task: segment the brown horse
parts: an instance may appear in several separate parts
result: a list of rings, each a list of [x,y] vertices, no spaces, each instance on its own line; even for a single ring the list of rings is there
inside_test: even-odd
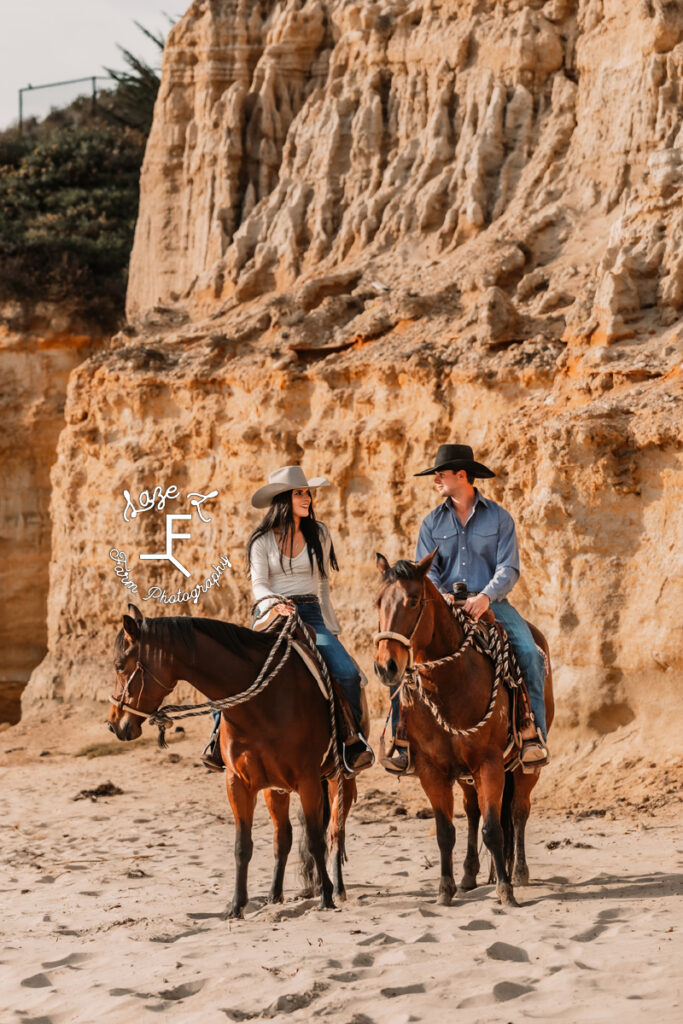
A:
[[[324,798],[320,767],[331,740],[330,709],[314,678],[294,651],[281,664],[269,684],[248,701],[222,713],[220,732],[221,751],[226,768],[227,793],[235,821],[236,884],[229,917],[241,917],[247,901],[247,872],[253,849],[252,824],[257,794],[262,789],[274,827],[275,868],[268,901],[281,903],[285,866],[293,840],[288,808],[292,791],[300,797],[310,853],[314,861],[321,895],[321,909],[334,907],[333,897],[346,898],[341,869],[343,850],[339,841],[338,790],[334,778],[329,780],[331,815],[329,836],[333,858],[334,890],[325,865]],[[108,725],[120,740],[132,740],[140,736],[143,721],[154,713],[179,680],[188,681],[211,701],[239,694],[253,684],[278,639],[277,634],[259,633],[237,625],[210,619],[182,617],[146,618],[132,604],[114,643],[116,683]],[[355,780],[343,779],[344,821],[356,794]]]
[[[455,834],[453,823],[453,783],[468,774],[474,779],[475,787],[461,781],[468,824],[468,843],[461,889],[476,888],[479,863],[477,846],[479,822],[483,816],[483,840],[491,853],[496,872],[498,896],[503,904],[517,906],[511,882],[526,885],[529,876],[524,847],[524,834],[530,807],[530,794],[539,777],[535,774],[525,775],[520,767],[506,777],[502,760],[509,734],[509,701],[504,687],[500,687],[488,719],[468,736],[453,735],[442,728],[418,694],[405,711],[406,728],[418,778],[435,811],[437,838],[441,856],[441,874],[438,903],[449,905],[456,890],[452,862]],[[409,666],[440,659],[457,651],[464,639],[464,630],[427,574],[435,552],[418,562],[398,561],[392,568],[382,554],[376,557],[382,581],[377,600],[379,623],[375,672],[387,687],[401,682]],[[491,660],[470,646],[455,660],[419,670],[424,690],[452,728],[464,730],[476,726],[487,714],[492,699],[494,670]],[[545,696],[548,727],[553,719],[552,682],[548,671]],[[533,626],[533,636],[547,654],[547,642]]]

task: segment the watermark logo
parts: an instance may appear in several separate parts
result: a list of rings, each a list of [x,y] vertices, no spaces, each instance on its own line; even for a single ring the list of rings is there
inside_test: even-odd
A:
[[[210,523],[211,519],[203,505],[216,499],[219,492],[215,489],[206,494],[191,491],[185,496],[192,512],[166,512],[168,502],[177,502],[174,508],[182,508],[183,496],[175,484],[165,488],[157,485],[150,490],[141,491],[136,502],[126,488],[123,492],[124,505],[122,515],[124,522],[129,523],[146,513],[157,513],[159,519],[163,521],[163,534],[165,538],[165,550],[161,552],[142,552],[137,556],[141,562],[166,562],[169,573],[180,574],[184,577],[183,584],[194,577],[193,570],[184,564],[174,546],[174,542],[192,539],[191,526],[186,526],[187,532],[176,532],[176,522],[181,521],[192,523],[196,516],[200,524]],[[132,573],[126,552],[118,548],[111,548],[108,555],[114,563],[114,572],[128,592],[139,595],[141,600],[170,604],[192,602],[196,605],[200,597],[214,587],[220,587],[220,580],[226,570],[233,567],[227,555],[220,555],[210,566],[210,571],[204,570],[202,579],[187,590],[180,586],[174,592],[175,580],[168,593],[165,587],[149,586],[146,593],[142,593]]]

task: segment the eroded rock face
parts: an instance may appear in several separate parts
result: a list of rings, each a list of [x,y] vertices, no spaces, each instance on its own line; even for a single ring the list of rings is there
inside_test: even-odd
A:
[[[173,481],[226,496],[206,547],[187,541],[187,555],[198,562],[225,548],[238,568],[254,517],[247,497],[275,466],[296,462],[335,481],[317,509],[336,535],[343,570],[333,594],[348,642],[368,670],[372,659],[374,551],[392,558],[411,556],[420,520],[434,504],[428,481],[412,479],[443,440],[467,440],[500,475],[484,490],[508,506],[518,522],[525,569],[512,598],[549,636],[556,669],[559,723],[580,739],[621,729],[630,743],[675,743],[672,703],[681,666],[680,594],[681,386],[683,271],[681,260],[683,21],[677,5],[629,0],[346,2],[198,0],[171,32],[145,166],[127,306],[136,329],[73,373],[52,504],[55,525],[46,658],[31,680],[25,706],[44,699],[107,695],[112,680],[105,664],[127,598],[111,571],[106,549],[120,537],[120,491]],[[201,603],[198,613],[246,621],[249,589],[241,568]]]
[[[21,712],[21,694],[32,671],[44,656],[47,645],[47,611],[51,552],[50,473],[55,461],[58,437],[64,425],[64,405],[69,374],[100,342],[91,333],[74,331],[74,325],[51,309],[36,307],[32,323],[21,321],[19,331],[8,326],[17,319],[16,310],[0,309],[0,394],[2,402],[2,431],[0,435],[0,465],[2,469],[2,488],[0,492],[0,563],[2,575],[3,615],[0,624],[0,722],[17,722]]]

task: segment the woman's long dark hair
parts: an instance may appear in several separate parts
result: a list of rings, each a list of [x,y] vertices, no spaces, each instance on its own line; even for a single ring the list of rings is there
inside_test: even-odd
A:
[[[283,559],[287,550],[292,554],[295,528],[292,506],[292,489],[274,497],[262,521],[250,536],[247,545],[247,562],[250,566],[252,547],[256,540],[272,530],[280,531],[280,540],[278,544],[281,568],[286,572]],[[301,518],[301,529],[306,543],[311,570],[315,558],[320,576],[326,577],[321,539],[323,526],[315,520],[312,499],[308,516]],[[333,545],[330,538],[330,566],[337,571],[339,569]]]

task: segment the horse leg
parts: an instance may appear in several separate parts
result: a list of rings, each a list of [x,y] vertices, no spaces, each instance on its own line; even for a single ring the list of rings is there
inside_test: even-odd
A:
[[[310,852],[314,860],[320,885],[321,897],[320,909],[329,909],[335,906],[332,896],[332,883],[328,874],[325,862],[326,848],[323,821],[324,799],[322,785],[320,779],[317,775],[302,782],[298,790],[301,802]]]
[[[529,871],[526,859],[525,846],[525,830],[530,811],[530,799],[531,793],[538,780],[538,775],[532,774],[524,774],[520,767],[514,771],[515,785],[512,804],[512,816],[514,832],[514,868],[512,878],[513,885],[529,885]]]
[[[241,918],[248,900],[247,885],[248,866],[253,852],[252,827],[256,798],[256,794],[250,791],[237,776],[233,775],[229,768],[226,768],[226,787],[235,822],[236,833],[235,838],[235,852],[236,872],[235,887],[231,909],[229,914],[229,918]]]
[[[503,792],[505,781],[505,773],[501,762],[484,762],[475,774],[478,799],[483,820],[482,837],[493,858],[497,879],[496,883],[497,893],[501,903],[507,906],[517,906],[505,861],[503,829],[501,823],[501,812]]]
[[[342,866],[345,854],[339,843],[339,807],[338,790],[336,780],[330,780],[328,784],[331,806],[331,815],[328,833],[328,849],[332,858],[333,888],[333,896],[342,902],[346,900],[346,893],[342,873]],[[356,780],[343,778],[343,790],[344,810],[343,819],[345,824],[351,806],[357,796]]]
[[[434,810],[437,839],[441,856],[441,874],[437,904],[449,906],[456,891],[453,873],[453,851],[455,843],[455,828],[453,824],[454,801],[452,787],[445,777],[430,768],[426,769],[418,767],[419,780]]]
[[[467,851],[463,866],[463,876],[459,886],[461,890],[468,891],[477,887],[477,877],[480,867],[478,848],[478,841],[480,817],[480,810],[475,787],[466,783],[461,783],[463,794],[463,802],[468,822]]]
[[[275,865],[271,889],[268,896],[268,902],[273,903],[283,902],[283,881],[286,863],[292,844],[292,828],[289,818],[290,793],[266,789],[264,793],[264,798],[274,826],[274,845]]]

